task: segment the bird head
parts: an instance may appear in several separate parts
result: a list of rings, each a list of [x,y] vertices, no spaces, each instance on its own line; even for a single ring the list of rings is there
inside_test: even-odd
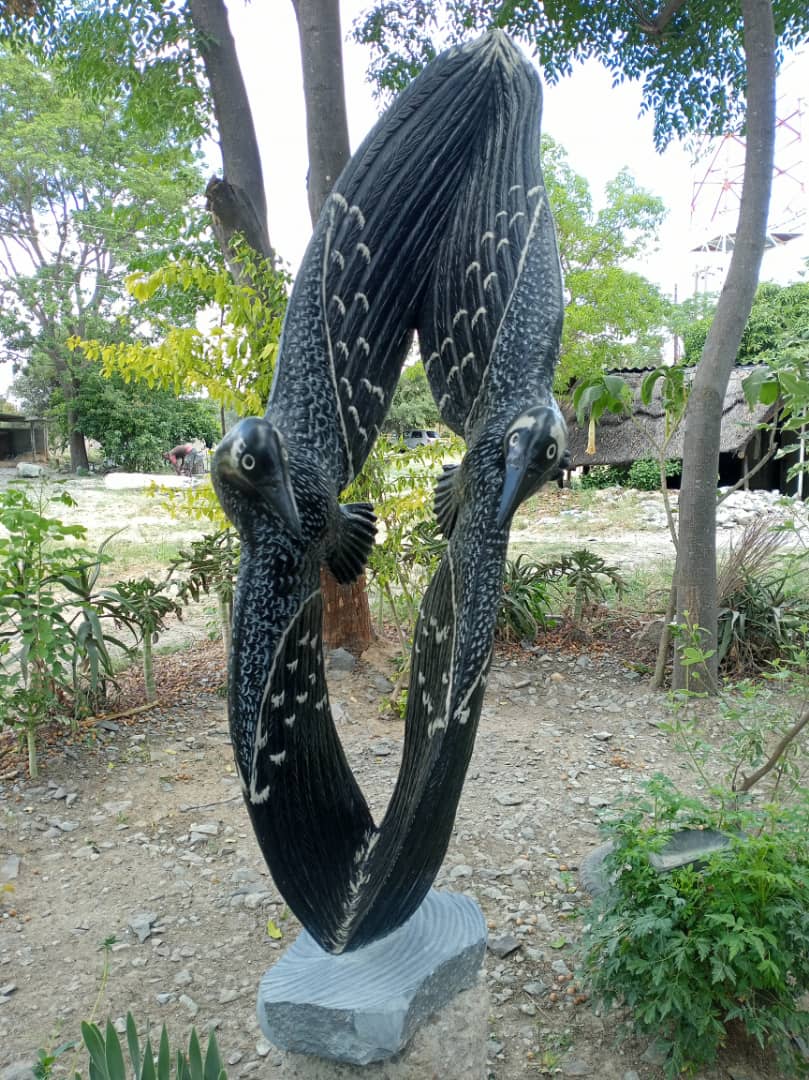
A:
[[[497,517],[497,528],[502,527],[513,515],[520,503],[532,495],[549,479],[557,473],[567,448],[567,429],[563,418],[557,407],[544,405],[531,408],[514,420],[507,430],[504,441],[505,471],[503,489]]]
[[[268,510],[277,517],[296,539],[301,537],[301,523],[289,474],[287,449],[282,435],[273,424],[261,418],[248,418],[241,421],[229,431],[216,450],[212,464],[212,480],[223,507],[230,517],[235,496],[241,495],[246,502]]]

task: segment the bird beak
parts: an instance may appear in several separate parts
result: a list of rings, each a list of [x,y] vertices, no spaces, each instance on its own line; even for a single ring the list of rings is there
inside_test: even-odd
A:
[[[285,467],[281,476],[272,478],[262,483],[256,485],[256,490],[266,506],[278,516],[296,540],[300,540],[302,536],[301,522],[288,472]]]
[[[503,488],[497,516],[497,527],[501,528],[510,520],[523,498],[531,482],[527,474],[527,464],[525,457],[521,455],[519,460],[513,461],[507,460]]]

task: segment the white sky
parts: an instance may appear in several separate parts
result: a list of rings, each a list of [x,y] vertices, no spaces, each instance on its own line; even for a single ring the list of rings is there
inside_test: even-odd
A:
[[[588,179],[597,206],[601,202],[604,185],[626,165],[640,185],[661,196],[670,213],[660,237],[660,250],[637,268],[672,296],[676,285],[680,300],[694,292],[694,271],[712,265],[721,266],[721,257],[688,254],[695,244],[691,230],[690,202],[696,173],[683,146],[674,144],[662,156],[654,152],[651,117],[639,117],[640,93],[637,85],[624,84],[612,89],[609,75],[598,63],[579,67],[571,77],[556,86],[544,86],[543,129],[566,148],[572,167]],[[311,231],[305,191],[307,164],[304,109],[297,29],[291,0],[277,0],[267,7],[230,0],[230,20],[247,85],[264,163],[272,243],[293,270],[298,266]],[[357,146],[376,119],[378,107],[365,80],[366,51],[347,39],[343,50],[351,144]],[[779,250],[766,254],[761,278],[788,282],[795,279],[809,253],[805,222],[802,238]],[[341,0],[342,30],[347,38],[356,15],[369,6],[370,0]],[[698,209],[709,218],[726,173],[720,170],[706,188]],[[793,86],[809,88],[809,52],[790,67],[789,80]],[[805,211],[807,185],[805,129],[802,160],[803,206]],[[732,220],[715,231],[734,231],[737,209],[733,209]],[[721,277],[708,277],[708,289],[719,289]],[[771,216],[771,228],[782,224]],[[791,164],[796,152],[793,146],[789,151]],[[776,187],[773,202],[780,201]]]

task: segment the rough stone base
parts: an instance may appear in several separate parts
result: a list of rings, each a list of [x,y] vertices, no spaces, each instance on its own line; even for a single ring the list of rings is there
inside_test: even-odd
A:
[[[420,1027],[404,1050],[391,1059],[362,1066],[350,1065],[312,1056],[285,1052],[273,1058],[272,1076],[284,1080],[406,1080],[484,1080],[488,1073],[487,1066],[488,1027],[491,1000],[482,975],[474,987],[461,993]]]
[[[305,930],[261,980],[257,1006],[259,1022],[267,1038],[280,1049],[326,1059],[355,1066],[388,1060],[402,1051],[418,1029],[429,1017],[448,1006],[458,994],[476,985],[485,950],[487,933],[483,914],[475,901],[464,895],[432,890],[408,922],[386,937],[357,950],[340,955],[327,954]],[[449,1061],[457,1054],[453,1047],[446,1056]]]

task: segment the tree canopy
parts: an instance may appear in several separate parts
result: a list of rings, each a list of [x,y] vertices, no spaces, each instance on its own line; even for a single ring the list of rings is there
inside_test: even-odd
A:
[[[723,4],[715,0],[672,0],[656,9],[620,0],[482,0],[471,4],[448,0],[376,0],[355,23],[354,36],[373,50],[369,74],[381,93],[401,88],[444,46],[494,26],[505,29],[533,50],[546,80],[551,84],[571,73],[576,63],[595,58],[611,72],[614,84],[639,80],[642,91],[642,111],[653,114],[655,144],[660,150],[673,138],[697,130],[706,135],[741,129],[744,119],[744,92],[746,84],[742,15],[738,4]],[[773,8],[779,53],[804,41],[809,33],[809,10],[803,0],[775,0]]]
[[[626,266],[652,245],[666,212],[661,199],[640,188],[625,169],[606,186],[604,207],[596,212],[588,182],[571,168],[563,147],[546,135],[542,140],[543,169],[549,198],[557,228],[561,261],[569,300],[565,313],[560,364],[555,383],[561,393],[577,379],[608,369],[659,364],[664,327],[670,306],[656,286]]]
[[[187,246],[190,239],[203,233],[201,200],[193,201],[203,182],[193,147],[162,135],[150,137],[128,124],[126,113],[115,100],[97,101],[66,89],[60,62],[41,61],[3,50],[0,55],[0,331],[8,361],[61,393],[65,433],[70,437],[73,465],[85,464],[82,434],[72,404],[81,386],[85,361],[65,347],[72,335],[117,339],[149,332],[147,319],[167,303],[161,296],[150,311],[139,312],[137,325],[131,318],[132,305],[125,288],[126,272],[149,269]],[[172,312],[180,320],[193,318],[192,303]]]
[[[790,342],[798,338],[809,339],[809,282],[801,281],[784,287],[774,283],[762,283],[758,288],[750,314],[742,336],[736,362],[742,365],[773,362]],[[711,312],[692,322],[684,334],[685,362],[691,364],[699,361],[713,316]]]

